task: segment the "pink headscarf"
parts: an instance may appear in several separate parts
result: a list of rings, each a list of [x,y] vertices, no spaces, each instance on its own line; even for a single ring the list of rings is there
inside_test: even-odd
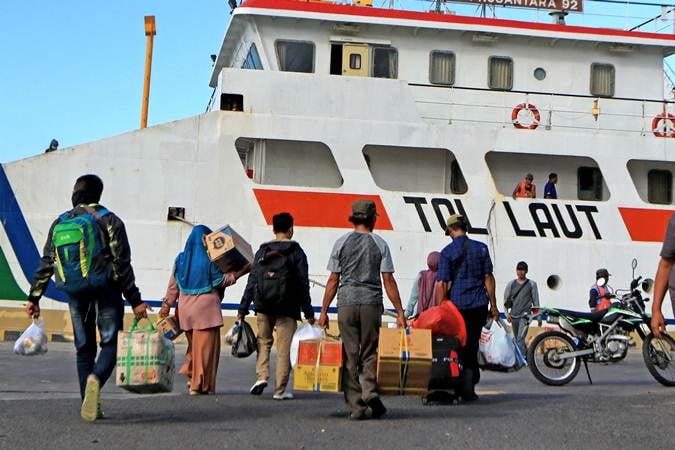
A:
[[[435,283],[440,257],[440,253],[435,251],[429,254],[427,258],[427,264],[430,269],[421,271],[420,274],[418,287],[419,293],[417,307],[417,314],[421,313],[431,307],[436,306],[435,301]]]

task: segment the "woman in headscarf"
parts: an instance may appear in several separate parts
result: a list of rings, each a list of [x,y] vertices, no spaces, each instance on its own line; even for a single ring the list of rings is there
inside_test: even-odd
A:
[[[428,269],[419,272],[413,286],[407,307],[405,313],[407,318],[414,317],[431,307],[436,306],[435,301],[434,289],[440,256],[439,252],[435,251],[430,253],[427,258]]]
[[[169,315],[170,308],[178,302],[180,306],[180,328],[185,331],[188,341],[186,361],[180,368],[179,373],[189,377],[189,395],[214,394],[220,350],[220,329],[223,325],[221,302],[224,295],[224,288],[235,283],[237,278],[248,272],[248,267],[237,273],[232,272],[225,274],[209,259],[203,237],[212,231],[204,225],[197,225],[193,229],[188,238],[184,249],[177,257],[160,313],[160,317],[164,318]]]

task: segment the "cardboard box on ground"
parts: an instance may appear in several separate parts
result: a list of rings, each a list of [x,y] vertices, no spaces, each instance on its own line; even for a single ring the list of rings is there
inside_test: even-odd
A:
[[[331,392],[336,393],[341,391],[342,355],[342,345],[341,341],[323,339],[325,340],[304,340],[299,342],[298,357],[298,362],[294,369],[294,390],[301,391],[324,392]]]
[[[174,364],[175,358],[175,352],[173,343],[165,337],[160,331],[152,329],[141,330],[133,329],[129,331],[119,331],[118,338],[116,380],[117,386],[134,393],[149,393],[172,392],[175,370]]]
[[[378,346],[377,375],[378,391],[384,395],[426,395],[430,381],[432,365],[432,352],[431,331],[424,329],[401,329],[381,328]]]
[[[250,244],[245,240],[228,225],[227,225],[205,236],[205,241],[209,258],[213,262],[220,268],[223,273],[240,270],[247,264],[252,263],[254,255]]]

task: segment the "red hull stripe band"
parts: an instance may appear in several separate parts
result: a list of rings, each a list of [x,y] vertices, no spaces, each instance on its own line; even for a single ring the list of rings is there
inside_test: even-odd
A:
[[[662,242],[666,231],[669,220],[675,211],[669,210],[660,210],[636,208],[619,208],[620,213],[631,238],[633,241],[648,242]]]
[[[333,193],[286,191],[259,189],[253,189],[256,198],[267,224],[272,224],[272,217],[276,214],[282,212],[289,212],[294,218],[295,225],[309,227],[349,228],[353,225],[347,220],[351,213],[351,205],[355,200],[362,199],[372,200],[376,205],[378,216],[375,228],[379,230],[393,230],[392,224],[380,197],[376,195],[368,195]]]

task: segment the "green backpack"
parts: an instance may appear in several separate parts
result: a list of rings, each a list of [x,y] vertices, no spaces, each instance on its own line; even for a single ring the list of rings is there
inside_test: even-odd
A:
[[[85,207],[85,212],[80,214],[74,214],[72,210],[60,215],[57,223],[54,227],[52,237],[55,252],[56,268],[56,287],[73,296],[78,296],[98,291],[107,286],[112,274],[112,265],[106,237],[104,231],[99,223],[99,219],[108,214],[108,210],[104,208],[97,212],[92,207]]]

